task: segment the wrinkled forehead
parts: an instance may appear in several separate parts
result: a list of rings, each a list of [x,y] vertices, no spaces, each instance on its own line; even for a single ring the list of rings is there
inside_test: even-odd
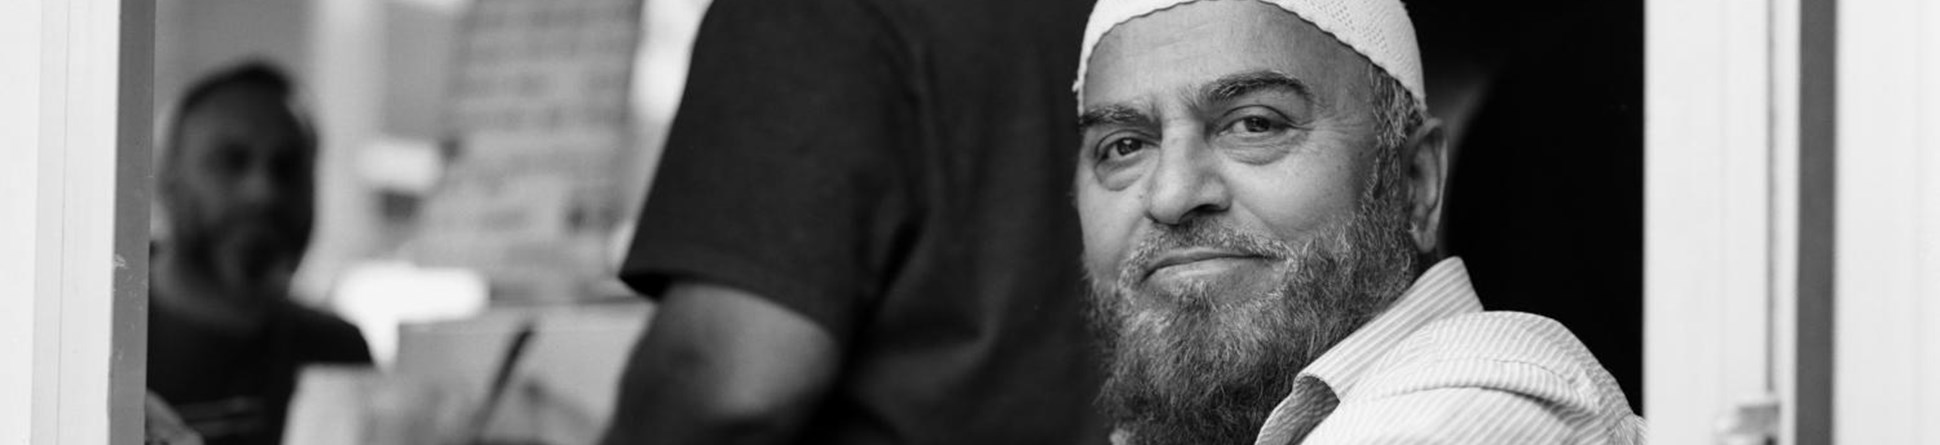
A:
[[[1372,67],[1366,59],[1303,18],[1270,5],[1253,1],[1201,1],[1177,6],[1125,22],[1104,35],[1094,49],[1082,85],[1081,109],[1094,109],[1105,104],[1146,108],[1168,100],[1187,100],[1216,80],[1244,73],[1273,73],[1297,80],[1319,105],[1353,103],[1367,95],[1366,81]]]

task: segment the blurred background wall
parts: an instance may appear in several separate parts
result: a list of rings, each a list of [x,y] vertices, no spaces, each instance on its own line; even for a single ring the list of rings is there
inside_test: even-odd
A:
[[[310,2],[303,0],[165,0],[157,2],[156,19],[155,77],[153,87],[157,106],[173,103],[177,95],[196,74],[215,69],[247,56],[260,57],[274,62],[294,72],[308,72],[310,60],[308,30],[311,23]]]

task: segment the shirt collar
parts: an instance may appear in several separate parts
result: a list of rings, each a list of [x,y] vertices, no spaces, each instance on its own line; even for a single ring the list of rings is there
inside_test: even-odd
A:
[[[1335,345],[1300,372],[1298,379],[1315,378],[1327,384],[1338,398],[1346,396],[1370,366],[1415,331],[1438,320],[1460,314],[1482,311],[1482,306],[1472,286],[1463,261],[1456,256],[1441,261],[1417,278],[1408,290],[1388,309]]]
[[[1393,305],[1331,348],[1300,372],[1295,381],[1295,388],[1275,407],[1263,425],[1255,444],[1281,445],[1298,441],[1332,410],[1334,405],[1351,392],[1371,366],[1416,331],[1435,321],[1461,314],[1481,311],[1482,307],[1472,287],[1462,259],[1451,257],[1440,262],[1418,277]]]

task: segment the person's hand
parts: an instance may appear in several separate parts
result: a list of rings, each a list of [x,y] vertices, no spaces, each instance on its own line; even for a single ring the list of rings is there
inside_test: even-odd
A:
[[[145,444],[154,445],[202,445],[203,441],[200,435],[186,425],[167,403],[167,402],[151,391],[146,395],[145,408]]]

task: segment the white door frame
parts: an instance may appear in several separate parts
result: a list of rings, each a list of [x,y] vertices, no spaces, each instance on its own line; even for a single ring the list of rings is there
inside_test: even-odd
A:
[[[1719,430],[1748,400],[1774,399],[1781,415],[1774,431],[1779,443],[1940,443],[1940,357],[1940,124],[1940,5],[1928,0],[1652,0],[1647,4],[1646,271],[1646,411],[1656,443],[1717,443]]]
[[[140,443],[144,388],[147,212],[153,3],[145,0],[29,0],[0,2],[0,98],[0,134],[6,147],[0,160],[0,271],[0,386],[0,443],[58,444]]]
[[[1840,1],[1837,17],[1837,192],[1835,305],[1833,435],[1839,443],[1940,443],[1940,348],[1940,29],[1940,5],[1930,0]]]
[[[1717,443],[1723,438],[1719,427],[1741,408],[1766,399],[1783,408],[1791,403],[1793,310],[1797,303],[1799,23],[1800,0],[1651,0],[1646,3],[1645,292],[1645,412],[1653,443]],[[1790,420],[1786,417],[1775,428],[1780,443],[1791,443]]]

